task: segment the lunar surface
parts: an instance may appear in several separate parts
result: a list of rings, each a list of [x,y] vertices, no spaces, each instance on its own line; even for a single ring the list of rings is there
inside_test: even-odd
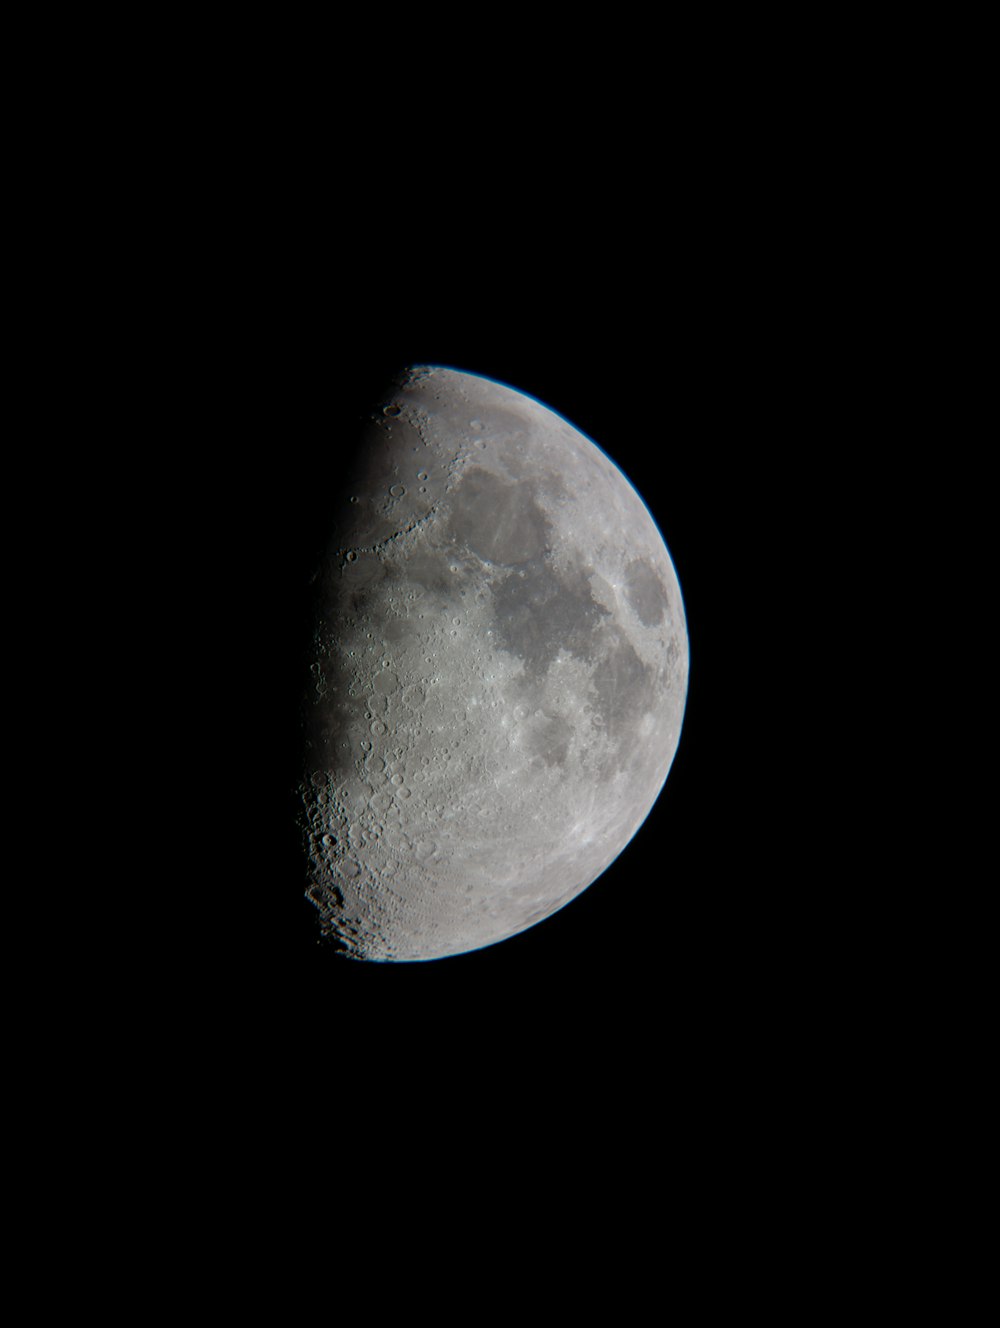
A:
[[[351,958],[380,961],[432,961],[490,945],[531,927],[560,909],[600,876],[634,836],[663,788],[678,744],[687,690],[688,643],[681,591],[663,538],[635,489],[597,446],[540,402],[497,382],[446,367],[408,369],[376,411],[332,522],[330,552],[317,576],[317,610],[305,720],[306,766],[301,792],[310,881],[307,893],[319,911],[321,928]]]

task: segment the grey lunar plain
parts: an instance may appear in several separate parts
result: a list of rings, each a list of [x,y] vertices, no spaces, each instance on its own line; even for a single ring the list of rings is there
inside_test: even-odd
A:
[[[373,419],[335,524],[329,556],[322,569],[306,723],[307,761],[302,797],[311,883],[307,892],[321,914],[321,928],[352,958],[385,961],[431,960],[485,947],[529,928],[565,905],[604,872],[637,832],[663,787],[679,741],[687,688],[688,642],[680,588],[664,541],[636,491],[598,447],[540,402],[497,382],[447,368],[420,367],[407,371]]]

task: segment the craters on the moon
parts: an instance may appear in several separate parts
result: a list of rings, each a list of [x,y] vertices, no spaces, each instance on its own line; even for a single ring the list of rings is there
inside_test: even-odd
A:
[[[403,690],[401,699],[404,712],[416,712],[425,704],[427,694],[425,687],[419,683],[412,683]]]

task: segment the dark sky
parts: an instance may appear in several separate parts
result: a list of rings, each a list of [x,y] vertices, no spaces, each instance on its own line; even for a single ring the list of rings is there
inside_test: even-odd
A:
[[[221,1157],[267,1243],[272,1228],[296,1240],[303,1277],[321,1270],[379,1297],[382,1283],[356,1274],[356,1251],[393,1249],[409,1245],[415,1219],[437,1245],[419,1288],[451,1286],[439,1204],[481,1234],[466,1187],[488,1208],[506,1181],[512,1233],[539,1212],[527,1251],[548,1250],[579,1195],[600,1195],[601,1207],[576,1238],[571,1281],[587,1290],[601,1265],[625,1288],[649,1267],[662,1299],[682,1231],[714,1258],[719,1228],[766,1232],[775,1153],[788,1152],[797,1185],[785,1207],[807,1235],[817,1158],[833,1158],[844,1119],[867,1126],[872,1095],[864,1078],[831,1125],[811,1128],[812,1103],[836,1101],[838,1056],[849,1066],[859,1044],[842,1011],[868,1019],[858,968],[898,946],[872,928],[872,895],[895,870],[891,842],[866,855],[854,771],[873,762],[865,731],[842,700],[869,664],[849,572],[871,460],[893,435],[891,414],[868,416],[856,384],[880,380],[888,338],[869,310],[897,236],[875,230],[874,274],[855,260],[872,249],[872,190],[847,143],[838,174],[795,89],[787,95],[741,38],[714,30],[699,51],[622,27],[622,51],[581,62],[568,40],[552,64],[568,76],[546,116],[525,107],[525,82],[550,97],[551,69],[524,70],[525,31],[502,77],[483,78],[475,58],[431,68],[395,41],[321,48],[322,76],[302,77],[279,125],[272,60],[245,62],[254,95],[222,99],[224,131],[211,135],[196,110],[175,183],[139,128],[136,157],[153,163],[149,193],[136,195],[132,161],[115,159],[125,205],[69,195],[59,231],[92,211],[115,254],[127,296],[108,308],[104,266],[83,241],[77,261],[94,283],[72,322],[102,365],[70,437],[43,440],[61,490],[60,450],[83,456],[82,512],[97,484],[130,529],[108,522],[108,583],[83,589],[121,611],[123,648],[88,630],[65,640],[64,687],[49,700],[60,725],[51,769],[97,785],[101,853],[81,857],[55,822],[46,842],[73,864],[73,879],[31,883],[66,936],[125,849],[119,789],[135,798],[115,957],[126,952],[136,980],[80,943],[84,981],[61,994],[69,1015],[96,983],[109,989],[108,1018],[81,1027],[80,1069],[57,1105],[93,1101],[114,1132],[131,1120],[135,1184],[144,1189],[153,1155],[197,1165],[167,1184],[225,1235]],[[309,584],[362,414],[386,375],[412,362],[441,363],[504,381],[560,412],[618,463],[645,501],[671,549],[685,601],[692,655],[687,712],[672,773],[647,822],[604,876],[552,918],[496,947],[425,965],[350,965],[319,945],[292,813],[302,649],[309,630]],[[77,681],[71,659],[82,651],[124,687],[113,718],[132,740],[100,781],[74,730],[74,708],[100,706]],[[515,1281],[526,1246],[478,1242],[487,1282]],[[873,1042],[873,1064],[891,1050],[910,994],[900,989]],[[110,1029],[123,1092],[110,1094],[89,1049]],[[814,57],[765,31],[777,61],[811,84]],[[856,94],[839,65],[825,100],[837,126]],[[496,136],[460,135],[471,102],[492,105]],[[270,1202],[278,1182],[321,1203],[324,1219],[311,1225],[297,1201]],[[747,78],[733,90],[719,50],[728,41]],[[396,114],[380,115],[389,79],[405,93]],[[375,1199],[374,1221],[354,1220],[356,1196]],[[62,549],[53,618],[75,549]],[[57,1042],[39,1041],[39,1054],[64,1074]],[[885,175],[886,135],[877,137],[872,178]],[[629,1260],[610,1257],[609,1232],[625,1236]],[[901,472],[913,464],[911,439],[896,437]],[[134,1091],[134,1069],[149,1062],[149,1094]],[[162,101],[172,125],[187,86]]]
[[[223,981],[235,1004],[232,1036],[245,1037],[256,1024],[306,1044],[346,1008],[361,1012],[361,1039],[385,1037],[396,1055],[402,1039],[438,1036],[454,1047],[525,1032],[528,1057],[544,1058],[550,1034],[588,1056],[639,1055],[727,1009],[772,1008],[776,962],[801,893],[805,831],[784,813],[796,775],[782,715],[800,686],[789,650],[789,621],[803,583],[781,514],[800,398],[790,385],[794,340],[753,271],[710,260],[703,247],[604,265],[592,280],[584,253],[508,263],[425,253],[420,263],[359,272],[345,255],[311,283],[292,266],[284,285],[243,292],[213,353],[191,370],[211,381],[213,409],[185,450],[197,566],[206,568],[186,620],[193,654],[210,642],[211,676],[198,675],[195,731],[209,736],[189,778],[193,804],[205,809],[184,888],[206,927],[205,981]],[[538,397],[597,442],[637,487],[669,545],[685,599],[691,644],[690,691],[680,747],[664,792],[636,838],[604,877],[554,917],[516,938],[467,956],[421,965],[350,965],[318,945],[313,910],[302,898],[298,839],[289,822],[288,777],[295,760],[294,716],[303,636],[308,629],[308,577],[325,539],[324,515],[350,457],[356,422],[386,374],[413,362],[440,363],[491,376]],[[808,943],[794,963],[809,963]]]
[[[422,68],[410,70],[411,105],[387,127],[371,113],[400,49],[363,53],[371,89],[329,118],[326,76],[315,82],[323,113],[275,132],[272,97],[256,98],[266,125],[247,133],[242,104],[227,104],[227,134],[209,141],[196,120],[204,167],[195,181],[184,153],[179,187],[155,179],[150,230],[114,211],[127,299],[115,306],[94,408],[64,445],[109,466],[108,491],[138,537],[112,540],[108,577],[127,630],[124,655],[89,637],[68,642],[128,681],[124,720],[135,731],[134,753],[103,786],[105,845],[120,857],[119,787],[137,797],[122,940],[143,980],[130,988],[112,977],[114,1009],[130,1020],[123,1067],[142,1043],[179,1063],[177,1119],[201,1123],[217,1085],[239,1084],[220,1112],[219,1137],[251,1121],[238,1163],[252,1186],[257,1146],[280,1120],[279,1146],[309,1153],[302,1179],[336,1207],[381,1152],[395,1164],[389,1191],[421,1194],[465,1168],[488,1187],[506,1138],[572,1146],[571,1166],[588,1181],[626,1164],[638,1189],[653,1158],[654,1202],[668,1200],[676,1156],[697,1175],[723,1141],[749,1158],[762,1156],[757,1138],[737,1132],[755,1099],[778,1133],[810,1091],[826,1093],[824,1027],[853,999],[860,946],[871,945],[871,877],[891,874],[890,848],[874,861],[860,847],[853,768],[871,763],[865,734],[842,700],[868,663],[848,569],[868,473],[893,421],[866,415],[857,385],[882,373],[884,335],[868,313],[869,272],[854,261],[869,245],[868,186],[835,178],[795,99],[775,98],[771,124],[752,120],[766,81],[751,58],[752,97],[719,98],[714,36],[688,86],[676,73],[691,60],[684,46],[649,45],[655,68],[633,79],[632,56],[587,125],[578,116],[603,71],[566,60],[578,94],[557,104],[533,175],[524,170],[534,136],[500,124],[495,142],[454,144],[474,66],[440,85],[450,110],[428,120]],[[531,931],[471,955],[419,965],[349,965],[323,949],[303,889],[301,847],[292,820],[302,648],[309,628],[308,578],[325,543],[327,513],[349,463],[358,419],[386,375],[411,362],[442,363],[500,379],[553,407],[602,447],[637,487],[667,541],[685,598],[692,660],[687,711],[673,771],[647,822],[602,879]],[[81,250],[95,293],[79,314],[91,342],[107,312],[102,267]],[[56,894],[60,926],[102,881],[100,861],[85,861],[80,891]],[[520,74],[482,92],[503,120],[521,103]],[[352,1257],[342,1236],[372,1240],[376,1227],[332,1226],[338,1268]],[[427,1152],[422,1111],[448,1145],[461,1131],[469,1151]],[[121,454],[103,443],[106,413],[123,424]],[[73,695],[53,697],[71,745]],[[822,1048],[811,1085],[800,1074],[806,1048]],[[601,1214],[611,1224],[649,1208],[643,1203]],[[828,100],[838,122],[845,98],[839,83]],[[599,1233],[579,1248],[603,1258]],[[299,1234],[296,1212],[277,1218]]]

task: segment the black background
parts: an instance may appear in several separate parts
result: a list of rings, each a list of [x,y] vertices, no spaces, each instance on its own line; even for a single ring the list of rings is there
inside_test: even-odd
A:
[[[651,1056],[704,1053],[706,1028],[746,1050],[749,1024],[798,1019],[789,991],[815,968],[823,943],[804,907],[803,856],[810,853],[797,751],[809,726],[801,676],[803,570],[795,556],[795,529],[810,516],[800,494],[790,502],[782,476],[800,395],[789,386],[792,357],[808,373],[768,292],[706,252],[704,240],[631,266],[548,249],[511,262],[445,249],[414,271],[310,285],[302,271],[278,291],[226,285],[226,315],[187,360],[188,375],[210,379],[212,408],[185,449],[190,462],[181,543],[189,569],[179,644],[191,702],[183,754],[186,790],[179,886],[191,906],[192,932],[183,940],[195,983],[233,1046],[262,1037],[286,1051],[346,1040],[364,1065],[400,1066],[400,1056],[441,1057],[443,1063],[513,1058],[522,1073],[543,1072],[553,1055],[587,1067],[609,1057],[635,1070]],[[558,914],[519,936],[471,954],[425,964],[375,965],[346,962],[320,941],[315,912],[304,898],[304,866],[294,818],[298,752],[297,710],[310,608],[309,578],[325,542],[328,515],[365,412],[388,375],[410,363],[439,363],[499,379],[540,399],[596,441],[635,485],[664,535],[684,593],[691,652],[689,696],[680,746],[664,791],[637,836],[603,877]]]
[[[113,651],[87,621],[59,654],[94,656],[130,741],[108,753],[106,776],[74,728],[74,713],[101,708],[64,667],[53,772],[96,785],[95,852],[83,854],[54,823],[49,836],[76,874],[39,883],[45,908],[81,952],[81,993],[108,992],[98,1020],[69,996],[60,1023],[79,1021],[79,1078],[55,1093],[58,1135],[81,1096],[137,1143],[126,1159],[145,1198],[151,1158],[194,1171],[181,1208],[225,1236],[213,1184],[293,1239],[301,1268],[380,1292],[394,1270],[381,1258],[378,1279],[357,1278],[355,1256],[429,1235],[439,1291],[447,1254],[428,1194],[479,1237],[478,1209],[513,1191],[506,1241],[478,1242],[488,1284],[508,1283],[582,1213],[574,1244],[587,1264],[608,1266],[617,1292],[649,1268],[657,1295],[688,1249],[701,1246],[702,1287],[746,1286],[726,1247],[764,1248],[768,1273],[815,1240],[812,1216],[831,1188],[821,1175],[858,1177],[851,1135],[872,1137],[879,1155],[847,1195],[850,1233],[899,1124],[887,1113],[872,1135],[873,1084],[890,1072],[912,992],[892,984],[905,894],[890,842],[869,851],[864,832],[885,813],[863,786],[892,783],[874,758],[880,695],[862,724],[850,701],[872,660],[857,587],[873,580],[879,609],[892,604],[893,579],[856,552],[879,464],[894,476],[912,464],[889,391],[875,413],[865,388],[884,377],[894,290],[881,277],[906,228],[873,224],[873,193],[898,154],[899,114],[867,159],[840,132],[855,83],[839,66],[816,115],[805,114],[813,55],[774,37],[776,60],[794,67],[787,86],[734,41],[746,79],[730,83],[715,34],[699,54],[627,30],[620,89],[604,82],[604,57],[585,66],[559,53],[570,87],[515,60],[491,83],[471,61],[432,78],[398,46],[341,53],[366,75],[360,96],[332,71],[298,82],[281,121],[270,61],[246,67],[254,95],[225,100],[217,134],[194,112],[189,141],[165,163],[140,120],[134,162],[114,161],[122,206],[82,192],[61,209],[58,250],[89,206],[123,288],[114,298],[83,226],[72,265],[87,277],[65,337],[92,347],[65,448],[79,467],[80,510],[93,523],[95,487],[114,495],[106,574],[125,633]],[[684,594],[692,655],[687,713],[673,770],[647,821],[608,873],[556,915],[522,935],[470,955],[417,965],[351,965],[320,944],[294,821],[298,706],[313,572],[362,415],[389,373],[419,361],[490,375],[538,397],[592,437],[634,482],[666,538]],[[109,958],[78,941],[77,921],[104,892],[103,864],[124,859],[128,879],[108,912]],[[108,1095],[89,1054],[109,1040],[123,1091]],[[497,117],[492,134],[460,135],[465,108],[487,101]],[[373,115],[391,78],[407,102],[384,128]],[[514,125],[529,86],[553,99],[549,113]],[[173,80],[162,111],[171,139],[185,88]],[[607,1262],[608,1235],[623,1233],[629,1259]],[[777,1201],[800,1242],[765,1221]],[[57,587],[79,578],[67,547]],[[303,1198],[313,1198],[322,1220],[303,1223]],[[902,277],[917,303],[919,263]],[[382,1211],[359,1223],[360,1195]]]
[[[95,784],[94,853],[81,853],[53,823],[48,833],[75,873],[37,888],[85,971],[59,1019],[80,1022],[79,1077],[54,1094],[61,1119],[82,1095],[113,1123],[133,1129],[136,1185],[153,1156],[197,1168],[183,1201],[217,1228],[210,1186],[227,1156],[234,1193],[249,1199],[286,1182],[271,1223],[292,1235],[305,1268],[335,1271],[339,1283],[361,1245],[405,1244],[423,1223],[428,1190],[463,1219],[462,1181],[488,1200],[505,1181],[522,1190],[511,1233],[611,1178],[612,1200],[590,1221],[576,1248],[604,1260],[605,1234],[655,1210],[615,1286],[655,1268],[659,1295],[675,1234],[702,1244],[707,1286],[728,1276],[715,1233],[731,1221],[737,1245],[756,1230],[774,1183],[774,1156],[785,1160],[790,1226],[825,1193],[811,1172],[849,1163],[851,1121],[866,1130],[874,1067],[890,1065],[908,993],[893,991],[873,1016],[872,974],[898,949],[891,844],[865,852],[865,818],[877,818],[877,800],[859,806],[876,721],[851,717],[850,685],[866,673],[851,546],[870,500],[872,456],[905,469],[909,444],[863,399],[884,370],[891,289],[879,284],[897,235],[872,225],[873,185],[896,157],[897,124],[869,154],[836,140],[854,89],[838,66],[821,115],[803,115],[812,57],[792,59],[797,87],[774,82],[736,35],[733,63],[747,68],[741,84],[719,69],[716,38],[698,54],[627,35],[621,88],[604,83],[604,61],[564,64],[571,87],[515,61],[491,84],[474,64],[432,79],[397,47],[336,57],[363,66],[363,92],[345,87],[338,68],[304,80],[284,103],[270,91],[272,61],[246,67],[254,95],[224,96],[217,133],[196,109],[187,141],[162,154],[140,118],[133,161],[115,156],[116,205],[100,186],[65,198],[55,250],[75,241],[83,295],[55,320],[69,347],[96,352],[79,376],[72,429],[64,441],[79,473],[79,508],[95,525],[94,488],[112,496],[115,517],[101,533],[124,640],[112,650],[87,620],[58,653],[71,660],[83,652],[105,677],[108,708],[131,730],[103,756],[101,704],[64,668],[53,773]],[[351,965],[320,945],[294,822],[302,648],[309,629],[309,584],[361,416],[386,374],[412,362],[449,363],[537,395],[594,439],[634,482],[664,534],[684,592],[691,646],[690,694],[681,741],[667,787],[614,867],[565,909],[522,936],[467,956],[420,965]],[[81,946],[76,925],[105,891],[104,863],[125,861],[127,880],[107,914],[110,951]],[[490,1286],[550,1244],[551,1230],[488,1247]],[[123,1091],[110,1096],[88,1059],[108,1032]],[[484,100],[497,112],[492,134],[459,139],[466,107]],[[390,78],[402,81],[407,104],[384,128],[372,115]],[[550,113],[513,124],[526,90],[553,93]],[[182,78],[161,101],[169,141],[186,97]],[[376,1224],[358,1224],[350,1206],[361,1192],[384,1205]],[[100,1019],[77,1007],[75,994],[107,990]],[[57,589],[78,579],[73,546],[63,547]],[[302,1194],[315,1196],[324,1216],[303,1230]],[[75,730],[81,706],[96,720],[90,745]],[[399,1220],[399,1196],[420,1196],[421,1210]],[[891,577],[875,574],[881,603],[891,603]],[[553,1159],[574,1183],[555,1193]]]
[[[836,687],[817,685],[812,661],[829,649],[811,624],[819,577],[812,531],[829,512],[834,474],[846,465],[831,358],[829,275],[772,211],[739,210],[740,176],[702,190],[693,169],[667,209],[634,173],[592,200],[583,174],[563,183],[538,212],[438,207],[421,229],[379,180],[347,192],[340,213],[295,196],[196,233],[195,249],[167,247],[147,302],[162,306],[165,350],[150,370],[163,443],[149,452],[142,475],[166,516],[160,539],[168,586],[152,616],[172,695],[143,699],[138,721],[163,733],[170,828],[155,839],[164,884],[156,898],[163,929],[179,927],[174,946],[180,998],[205,1023],[205,1048],[255,1048],[316,1066],[315,1048],[328,1046],[337,1065],[345,1046],[367,1073],[400,1073],[400,1065],[505,1065],[518,1083],[558,1062],[611,1083],[601,1064],[641,1077],[657,1058],[743,1057],[756,1064],[764,1042],[788,1052],[826,1008],[816,977],[830,963],[837,836],[817,832],[817,764],[851,739],[831,718]],[[349,963],[320,941],[297,832],[298,709],[311,607],[310,583],[363,417],[390,375],[411,363],[437,363],[496,378],[538,398],[596,441],[642,495],[671,552],[685,600],[692,663],[680,746],[663,793],[633,841],[601,879],[553,917],[502,944],[439,962],[393,965]]]
[[[859,1054],[856,1036],[885,934],[872,925],[870,873],[888,865],[861,861],[854,771],[866,753],[844,704],[865,649],[845,568],[865,471],[851,407],[859,340],[842,338],[830,244],[805,222],[798,174],[769,181],[746,151],[741,174],[710,153],[677,180],[655,154],[617,176],[561,171],[516,190],[502,170],[452,180],[420,166],[411,188],[389,171],[305,198],[268,180],[269,199],[200,214],[185,245],[171,238],[148,257],[135,296],[161,325],[151,345],[135,337],[135,411],[122,413],[131,443],[126,505],[143,538],[114,549],[113,572],[132,578],[123,616],[149,632],[112,663],[132,687],[135,756],[106,787],[134,793],[136,846],[116,924],[127,973],[106,978],[125,1067],[147,1047],[158,1100],[204,1139],[205,1159],[227,1139],[232,1166],[255,1188],[257,1148],[270,1143],[272,1167],[338,1210],[384,1169],[377,1202],[468,1170],[479,1190],[522,1175],[520,1158],[536,1152],[547,1164],[523,1183],[534,1197],[556,1157],[578,1193],[610,1176],[634,1197],[650,1175],[662,1192],[679,1178],[702,1213],[711,1213],[722,1172],[748,1176],[746,1207],[767,1187],[771,1139],[794,1161],[818,1101],[842,1111],[830,1066]],[[665,538],[682,585],[691,647],[688,703],[674,767],[649,818],[610,869],[567,907],[527,932],[468,955],[422,964],[351,964],[320,941],[297,827],[298,721],[314,572],[364,415],[388,376],[410,363],[439,363],[496,378],[538,398],[592,438],[636,485]],[[888,1017],[868,1043],[872,1064],[892,1032]],[[154,582],[133,549],[152,550],[163,575]],[[121,844],[120,814],[107,818],[115,853]],[[421,217],[423,187],[438,206]]]
[[[28,1035],[52,1086],[22,1075],[28,1114],[51,1121],[49,1154],[87,1159],[79,1203],[117,1199],[107,1164],[121,1157],[129,1182],[119,1201],[143,1254],[169,1221],[183,1293],[193,1258],[257,1298],[272,1272],[285,1305],[299,1281],[332,1293],[450,1292],[457,1265],[506,1290],[545,1264],[564,1293],[611,1282],[616,1302],[660,1303],[693,1268],[697,1295],[781,1293],[803,1274],[810,1298],[881,1255],[894,1190],[921,1204],[926,1168],[913,1167],[914,1104],[928,1100],[927,1031],[951,1038],[953,1019],[935,1010],[942,947],[906,937],[915,889],[890,830],[921,848],[923,826],[886,818],[895,776],[879,737],[896,679],[873,677],[874,640],[857,606],[868,586],[878,615],[891,613],[898,581],[926,586],[927,559],[895,544],[888,569],[865,549],[865,515],[891,512],[917,453],[896,417],[902,396],[889,370],[897,286],[915,310],[926,288],[907,203],[880,228],[877,188],[892,190],[911,103],[876,74],[890,112],[879,132],[860,104],[856,140],[842,128],[859,90],[850,60],[816,85],[816,43],[764,32],[785,82],[717,15],[701,51],[622,24],[622,51],[583,62],[567,47],[530,67],[534,33],[510,24],[518,49],[492,79],[474,57],[432,67],[395,42],[316,44],[317,74],[304,71],[301,42],[288,61],[290,96],[277,87],[274,58],[241,62],[232,32],[211,64],[220,113],[214,122],[191,102],[183,61],[159,101],[166,151],[128,98],[109,97],[109,133],[85,135],[78,189],[42,156],[63,197],[52,211],[53,261],[70,249],[71,284],[58,308],[36,303],[81,369],[68,383],[56,371],[39,396],[67,403],[71,427],[29,437],[47,472],[39,493],[69,491],[84,530],[56,541],[60,561],[42,608],[58,627],[44,787],[89,792],[96,808],[76,841],[46,795],[45,869],[31,884],[50,936],[74,951],[72,975],[38,963],[12,1009],[17,1032],[40,1002],[56,1005],[51,1036]],[[673,770],[649,818],[609,872],[557,914],[524,934],[470,955],[418,965],[351,965],[320,943],[296,828],[297,723],[312,574],[363,414],[388,374],[411,362],[448,363],[530,392],[592,437],[633,481],[666,538],[684,594],[692,655],[687,711]],[[939,723],[932,667],[942,648],[923,615],[904,634],[924,699],[905,714],[916,735]],[[135,151],[111,153],[112,192],[91,176],[99,147],[132,121]],[[931,976],[926,1015],[895,961]],[[243,63],[249,95],[231,97],[216,72]],[[400,1278],[400,1257],[424,1239],[432,1257]],[[88,607],[74,631],[63,620],[71,587]],[[90,606],[110,603],[120,636],[104,633]],[[403,95],[389,124],[377,117],[390,85]],[[75,557],[98,544],[108,555],[94,572]],[[908,1038],[919,1072],[896,1074]],[[871,63],[899,65],[897,40]],[[927,214],[921,171],[911,213]]]

